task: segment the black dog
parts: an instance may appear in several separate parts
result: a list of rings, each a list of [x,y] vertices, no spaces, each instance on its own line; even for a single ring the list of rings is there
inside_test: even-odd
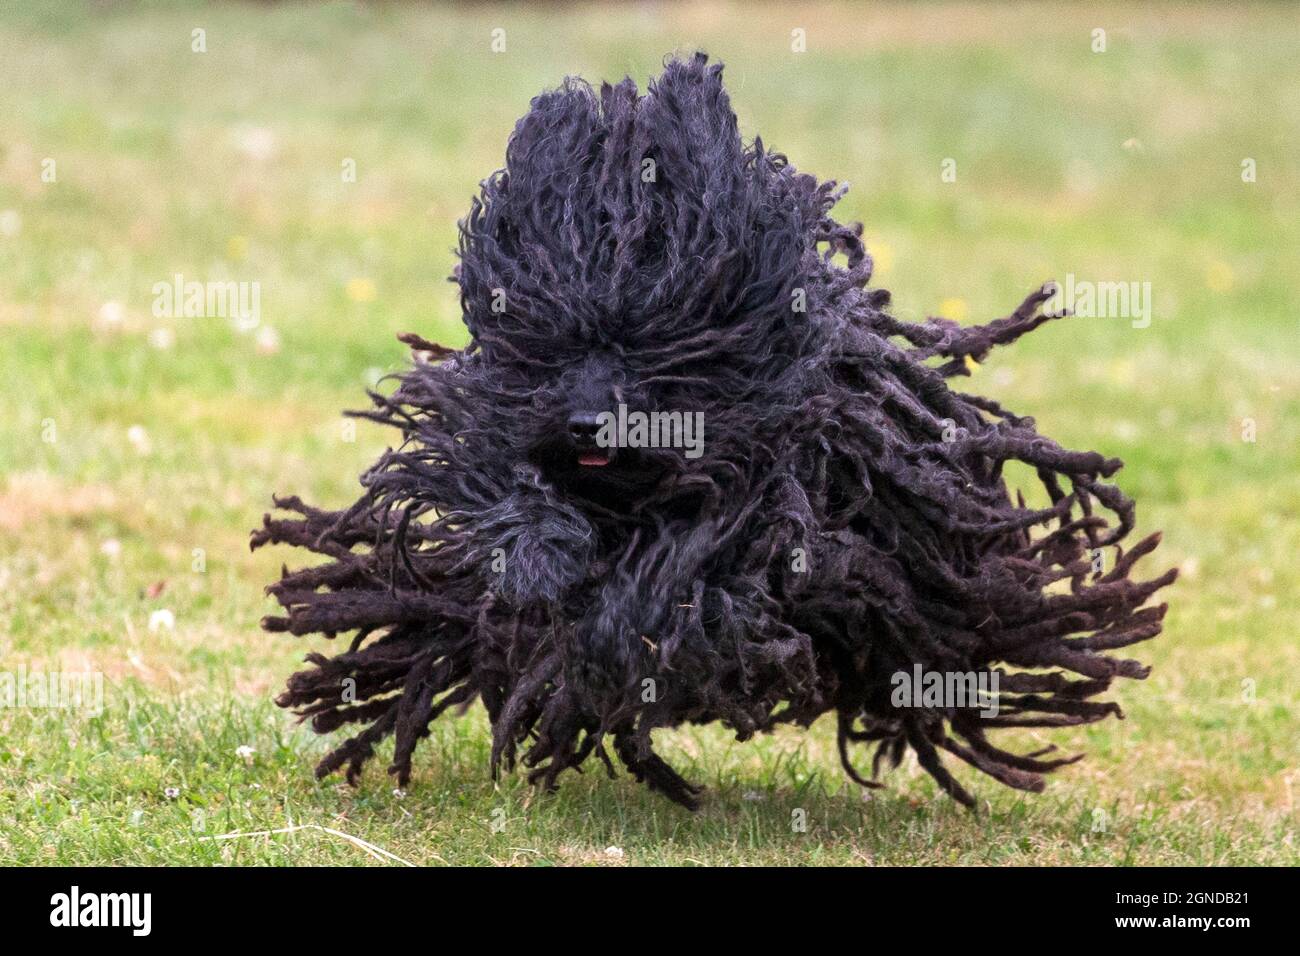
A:
[[[1134,562],[1157,546],[1153,535],[1125,552],[1118,545],[1134,526],[1133,503],[1108,483],[1121,461],[1063,449],[994,401],[950,390],[945,380],[1054,316],[1040,312],[1050,290],[1034,293],[1010,316],[979,327],[891,318],[886,290],[867,288],[872,266],[859,235],[829,216],[843,190],[795,171],[780,154],[742,143],[718,67],[699,55],[669,65],[642,95],[630,80],[595,91],[577,79],[536,98],[510,138],[505,167],[485,182],[462,225],[456,278],[471,344],[457,352],[405,335],[422,359],[364,417],[400,428],[405,441],[363,476],[363,497],[345,512],[320,512],[293,498],[276,502],[297,517],[265,521],[252,543],[285,542],[328,556],[329,562],[286,574],[270,589],[287,613],[263,622],[268,631],[356,633],[346,651],[292,676],[278,704],[296,708],[322,734],[355,723],[361,731],[320,762],[318,776],[346,766],[352,781],[383,737],[396,737],[392,772],[405,784],[416,744],[441,712],[482,699],[493,725],[492,771],[519,758],[545,786],[595,752],[613,773],[605,740],[636,778],[688,807],[698,793],[651,749],[654,729],[720,721],[743,740],[785,721],[806,726],[834,711],[844,770],[871,787],[850,762],[850,742],[877,743],[872,775],[910,748],[948,794],[974,803],[939,758],[944,750],[1014,788],[1041,790],[1044,772],[1074,760],[1010,753],[989,742],[991,728],[1077,726],[1120,711],[1096,699],[1117,675],[1144,678],[1146,666],[1102,654],[1157,635],[1165,607],[1141,607],[1174,573],[1144,583],[1129,578]],[[601,436],[619,407],[624,417],[657,413],[671,444],[702,417],[705,440],[691,450]],[[897,692],[918,675],[976,677],[997,701],[979,700]],[[1002,473],[1005,462],[1030,465],[1046,492],[1042,508],[1011,501]]]

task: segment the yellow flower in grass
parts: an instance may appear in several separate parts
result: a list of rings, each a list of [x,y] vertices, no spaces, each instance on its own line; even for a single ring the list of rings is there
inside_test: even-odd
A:
[[[1220,260],[1216,260],[1211,262],[1207,269],[1205,279],[1207,287],[1214,293],[1226,293],[1232,289],[1235,279],[1233,271],[1229,264]]]
[[[1136,365],[1132,359],[1124,358],[1118,358],[1111,361],[1107,368],[1107,377],[1110,382],[1118,386],[1127,387],[1133,385],[1136,380]]]
[[[374,282],[370,278],[359,277],[348,280],[345,290],[349,300],[360,303],[374,301],[377,296],[377,289]]]
[[[965,300],[961,298],[950,297],[943,300],[939,307],[939,315],[959,322],[965,321],[969,313],[968,306]]]
[[[884,240],[867,241],[867,250],[873,261],[873,276],[882,277],[891,271],[895,260],[894,249]]]

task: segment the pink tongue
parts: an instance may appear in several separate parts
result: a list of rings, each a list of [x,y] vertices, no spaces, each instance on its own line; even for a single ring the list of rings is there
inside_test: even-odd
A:
[[[585,452],[579,455],[579,464],[583,466],[603,466],[609,463],[607,455],[604,451],[595,451],[593,452]]]

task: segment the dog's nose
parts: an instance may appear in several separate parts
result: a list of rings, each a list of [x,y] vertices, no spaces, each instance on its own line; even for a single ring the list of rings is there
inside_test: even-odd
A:
[[[595,412],[583,412],[573,412],[568,418],[568,432],[573,441],[580,446],[594,446],[596,442],[596,436],[600,429],[599,414]]]

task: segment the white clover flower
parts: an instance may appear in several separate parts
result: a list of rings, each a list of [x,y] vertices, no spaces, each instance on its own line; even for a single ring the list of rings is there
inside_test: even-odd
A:
[[[152,450],[152,444],[147,431],[141,424],[134,424],[127,429],[127,439],[137,453],[141,455],[146,455]]]
[[[119,326],[123,321],[125,317],[125,309],[121,302],[111,300],[104,303],[101,307],[98,314],[99,321],[106,326]]]
[[[256,161],[263,162],[273,158],[277,151],[277,141],[274,131],[265,127],[252,126],[237,129],[234,134],[236,148],[247,158]]]
[[[280,352],[280,337],[274,329],[268,326],[263,326],[258,330],[255,340],[256,353],[263,355],[272,355]]]

